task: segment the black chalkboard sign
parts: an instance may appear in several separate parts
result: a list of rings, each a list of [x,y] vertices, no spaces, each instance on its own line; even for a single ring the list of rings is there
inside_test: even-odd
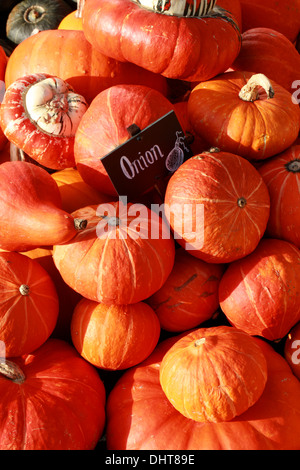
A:
[[[160,179],[164,178],[175,171],[184,161],[193,155],[186,141],[185,135],[173,110],[141,131],[134,123],[127,129],[131,138],[108,154],[101,158],[103,164],[113,185],[120,196],[126,196],[129,198],[135,198],[155,186]]]

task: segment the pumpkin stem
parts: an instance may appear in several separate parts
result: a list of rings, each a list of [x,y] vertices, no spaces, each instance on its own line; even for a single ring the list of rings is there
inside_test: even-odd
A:
[[[23,383],[25,380],[25,374],[17,364],[11,361],[1,358],[0,363],[0,377],[1,375],[15,383]]]
[[[273,98],[275,93],[271,84],[270,80],[263,74],[259,73],[260,74],[255,74],[248,80],[247,84],[242,87],[239,94],[239,98],[245,101],[252,102],[256,100],[261,99],[257,88],[261,87],[265,90],[268,99]]]
[[[247,202],[245,198],[243,197],[242,197],[237,200],[237,204],[240,208],[244,208],[246,206]]]
[[[203,338],[198,339],[194,342],[194,346],[197,347],[198,347],[205,343],[206,339],[205,337]]]
[[[285,166],[288,171],[295,173],[300,172],[300,160],[296,159],[296,160],[291,161],[286,164]]]
[[[77,9],[75,15],[78,18],[82,18],[82,14],[85,2],[85,0],[77,0]]]
[[[87,226],[87,220],[83,219],[75,218],[74,221],[74,225],[76,229],[76,230],[80,231],[85,229]]]
[[[22,284],[19,288],[19,293],[20,291],[21,295],[25,296],[29,295],[30,289],[28,285],[24,284]]]

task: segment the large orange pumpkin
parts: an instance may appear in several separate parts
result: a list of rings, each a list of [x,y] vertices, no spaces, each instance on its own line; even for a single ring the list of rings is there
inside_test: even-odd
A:
[[[292,94],[295,90],[295,81],[299,80],[300,70],[300,56],[293,43],[283,34],[273,29],[272,28],[253,28],[246,31],[242,34],[242,46],[239,55],[230,67],[233,70],[248,71],[254,73],[263,73],[269,78],[285,88]]]
[[[215,2],[197,1],[196,2],[172,0],[166,4],[159,1],[153,2],[147,2],[136,0],[90,0],[84,3],[82,14],[83,30],[87,39],[95,48],[113,58],[124,62],[128,61],[153,72],[174,79],[181,79],[190,81],[207,80],[227,69],[236,57],[240,49],[240,31],[236,20],[227,10],[216,8],[210,9],[215,6]],[[202,18],[191,17],[195,14]]]
[[[185,161],[171,177],[168,183],[165,196],[165,208],[166,216],[174,232],[174,237],[190,254],[207,262],[222,263],[227,263],[245,256],[255,249],[263,235],[266,227],[269,215],[269,196],[267,188],[260,175],[250,162],[240,156],[224,152],[211,151],[202,153]]]
[[[168,331],[179,332],[193,328],[212,318],[219,306],[218,292],[218,288],[220,280],[224,271],[224,266],[220,264],[207,263],[192,256],[182,248],[177,248],[175,255],[175,262],[171,273],[166,281],[161,288],[150,297],[147,302],[154,310],[158,317],[162,328]]]
[[[211,80],[200,83],[192,89],[188,102],[188,114],[191,125],[195,132],[202,136],[213,146],[219,147],[223,151],[232,152],[251,160],[261,160],[272,156],[286,149],[295,141],[298,136],[300,125],[300,109],[298,104],[293,102],[290,92],[264,75],[240,71],[230,71]]]
[[[300,405],[299,400],[300,384],[283,357],[276,352],[267,342],[255,338],[267,361],[268,377],[263,393],[257,402],[244,413],[228,422],[212,423],[201,423],[185,417],[177,411],[167,398],[160,385],[159,378],[161,361],[171,346],[178,340],[177,336],[160,343],[150,357],[141,364],[125,372],[116,384],[108,397],[107,406],[107,446],[109,450],[144,450],[179,451],[216,450],[300,450]]]
[[[264,238],[253,252],[246,257],[231,263],[221,279],[219,287],[219,295],[220,305],[228,320],[236,327],[242,329],[252,335],[258,335],[272,341],[282,339],[300,319],[300,251],[291,243],[281,240]]]
[[[125,305],[113,305],[109,306],[86,299],[82,299],[77,305],[74,311],[71,324],[71,333],[73,344],[81,355],[90,363],[99,368],[107,370],[122,370],[136,365],[141,362],[152,353],[159,339],[160,333],[160,326],[159,321],[152,308],[144,302],[139,302],[135,304]]]
[[[164,94],[168,91],[166,79],[160,75],[152,73],[132,64],[127,64],[114,60],[99,52],[88,42],[82,30],[67,30],[58,29],[43,31],[29,37],[17,45],[9,58],[5,75],[6,88],[17,79],[32,73],[48,73],[59,77],[65,80],[90,103],[100,92],[111,86],[122,83],[142,84],[153,87]]]
[[[267,365],[265,357],[259,346],[251,336],[244,332],[235,328],[226,326],[216,326],[218,327],[199,328],[181,337],[164,355],[160,368],[160,383],[165,394],[174,407],[187,418],[201,422],[222,422],[231,420],[236,416],[240,415],[257,402],[263,392],[267,379]]]
[[[276,0],[266,0],[262,2],[259,0],[240,0],[243,22],[242,20],[243,31],[258,27],[265,27],[274,29],[285,35],[291,42],[295,41],[300,30],[300,0],[291,0],[287,2],[283,1],[279,2]]]
[[[73,217],[84,216],[87,221],[87,228],[72,239],[70,243],[54,246],[53,255],[55,264],[65,282],[76,291],[86,298],[107,304],[131,304],[144,300],[151,295],[163,285],[173,268],[175,253],[175,246],[174,241],[164,220],[157,214],[141,204],[124,204],[122,200],[97,206],[88,206],[72,213]]]
[[[270,237],[283,239],[291,242],[300,248],[300,148],[299,144],[290,147],[285,151],[273,157],[261,165],[258,170],[268,188],[270,196],[270,214],[267,227],[267,233]]]
[[[117,193],[100,159],[131,138],[128,128],[134,124],[142,130],[166,114],[173,110],[173,106],[169,100],[159,92],[152,88],[140,85],[125,85],[121,84],[110,87],[98,94],[81,120],[75,136],[74,152],[77,169],[85,182],[101,192],[116,196]]]
[[[55,327],[58,316],[59,306],[59,302],[55,284],[47,272],[41,267],[37,261],[30,259],[22,254],[15,252],[0,252],[0,291],[1,295],[0,308],[0,338],[5,344],[5,352],[8,357],[15,356],[19,356],[30,353],[39,347],[49,338]]]
[[[0,414],[0,450],[94,450],[104,430],[106,393],[103,383],[96,370],[79,355],[75,348],[66,342],[55,339],[50,339],[39,348],[30,354],[0,362],[0,391],[1,395]]]

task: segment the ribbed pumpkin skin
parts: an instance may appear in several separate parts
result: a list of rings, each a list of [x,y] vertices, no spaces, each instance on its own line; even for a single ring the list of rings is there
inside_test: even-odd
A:
[[[170,275],[162,287],[147,300],[149,304],[155,311],[159,319],[162,328],[168,331],[181,332],[197,326],[213,317],[219,306],[218,293],[218,288],[220,280],[224,271],[224,266],[220,264],[211,264],[203,261],[192,256],[182,248],[176,249],[174,266]]]
[[[159,378],[160,363],[164,355],[174,342],[178,340],[178,335],[161,343],[150,357],[140,365],[124,373],[117,383],[108,397],[107,406],[107,446],[109,450],[183,450],[283,450],[300,449],[300,426],[299,422],[300,408],[299,400],[300,384],[283,358],[267,343],[255,338],[266,358],[268,367],[268,379],[263,393],[259,400],[243,414],[228,422],[220,423],[201,423],[186,418],[174,408],[165,395],[160,385]]]
[[[71,345],[66,342],[55,339],[50,339],[32,354],[12,359],[21,369],[25,375],[25,381],[21,383],[16,383],[0,375],[0,392],[2,398],[0,408],[0,450],[93,450],[102,434],[105,420],[105,391],[104,386],[95,369],[83,359]]]
[[[95,206],[88,206],[72,213],[74,217],[81,216],[88,221],[87,228],[81,232],[68,244],[54,246],[53,253],[54,262],[66,283],[76,291],[86,298],[107,304],[129,304],[136,303],[145,299],[151,295],[163,285],[170,273],[174,264],[175,250],[174,240],[167,230],[166,225],[163,220],[144,206],[141,208],[143,216],[146,209],[146,220],[140,218],[137,213],[139,206],[130,204],[126,206],[120,201],[109,205]],[[154,230],[157,236],[151,238],[151,230]],[[162,230],[163,235],[159,235],[158,230]],[[118,222],[114,227],[115,216]],[[142,224],[139,232],[139,220]]]
[[[49,274],[36,262],[17,252],[0,252],[0,340],[5,342],[6,354],[7,357],[18,356],[29,353],[42,345],[50,336],[54,329],[58,317],[59,303],[56,288]]]
[[[0,210],[2,224],[0,236],[0,247],[5,250],[18,251],[26,251],[41,246],[50,246],[57,242],[63,243],[70,239],[77,233],[72,216],[61,209],[61,197],[56,183],[45,170],[31,163],[19,161],[1,163],[0,172],[0,189],[1,193]],[[10,202],[14,200],[14,205]]]
[[[95,48],[111,57],[121,61],[128,61],[153,72],[161,74],[166,77],[191,81],[206,80],[226,70],[238,54],[240,47],[240,33],[236,21],[228,14],[232,21],[217,17],[209,18],[188,18],[165,15],[148,10],[129,0],[90,0],[84,4],[82,16],[84,33],[87,39]]]
[[[201,422],[222,422],[231,420],[244,412],[258,400],[263,392],[267,379],[267,365],[264,354],[251,336],[244,332],[235,328],[224,326],[197,329],[179,339],[167,352],[163,358],[160,369],[160,383],[165,394],[175,408],[186,417]]]
[[[205,152],[185,161],[171,177],[168,183],[165,196],[165,204],[168,209],[166,213],[170,225],[175,232],[177,241],[187,249],[191,255],[210,263],[227,263],[245,256],[255,249],[265,231],[269,214],[269,196],[266,186],[257,170],[245,159],[239,156],[225,152],[210,153]],[[203,205],[205,214],[197,220],[193,212],[191,226],[196,235],[189,239],[190,234],[185,235],[185,228],[181,223],[184,206],[189,204],[194,208]]]
[[[153,310],[144,302],[128,305],[115,305],[109,306],[86,299],[82,299],[75,308],[71,324],[71,334],[73,343],[79,353],[89,362],[102,369],[109,370],[122,370],[136,365],[148,357],[154,349],[159,339],[160,333],[160,326],[159,321]]]
[[[300,251],[292,244],[283,240],[269,239],[263,239],[254,252],[246,257],[231,264],[223,275],[219,287],[219,293],[220,305],[228,320],[235,326],[253,335],[258,335],[272,341],[282,339],[300,319]]]
[[[270,196],[270,214],[267,226],[267,233],[270,237],[283,239],[292,243],[300,249],[300,219],[299,215],[300,211],[300,145],[293,145],[282,153],[272,158],[260,166],[258,170],[268,188]]]
[[[54,263],[52,253],[52,247],[41,247],[21,253],[38,262],[47,272],[53,281],[54,282],[59,301],[59,309],[58,316],[52,335],[53,337],[64,340],[69,341],[71,340],[70,329],[71,320],[73,313],[75,307],[82,297],[65,283],[62,278]]]
[[[173,110],[171,102],[159,92],[151,88],[139,85],[126,85],[120,84],[109,88],[103,91],[95,98],[82,118],[76,131],[74,151],[76,167],[84,181],[91,186],[104,193],[115,196],[117,193],[101,161],[101,157],[106,155],[131,138],[127,128],[134,123],[142,130],[169,112]]]
[[[74,88],[75,92],[82,95],[89,103],[103,90],[111,86],[121,83],[135,83],[150,86],[164,94],[168,92],[165,78],[142,69],[132,64],[126,64],[116,61],[97,51],[86,39],[82,30],[57,30],[42,31],[24,40],[15,48],[8,61],[5,77],[6,88],[18,78],[33,73],[48,73],[59,77],[65,80]]]
[[[299,80],[300,72],[300,56],[293,43],[283,34],[271,28],[253,28],[242,33],[242,44],[240,52],[238,56],[231,66],[232,70],[246,71],[265,74],[269,78],[285,88],[292,94],[296,90],[292,85],[294,81]]]
[[[300,380],[300,322],[298,322],[289,332],[285,340],[284,347],[284,356],[292,370],[294,375]]]
[[[298,104],[293,103],[291,95],[287,90],[270,79],[274,92],[274,97],[269,99],[262,88],[259,93],[260,98],[254,101],[244,101],[239,97],[239,93],[249,80],[253,73],[240,71],[230,71],[206,82],[198,83],[191,92],[188,102],[188,115],[193,130],[206,139],[211,145],[219,148],[224,151],[235,153],[250,160],[263,160],[287,149],[298,137],[300,122],[300,109]]]
[[[283,34],[292,42],[294,42],[300,30],[300,0],[293,0],[289,2],[273,0],[266,0],[262,2],[259,0],[240,0],[243,22],[242,20],[243,31],[257,27],[265,27],[275,29]]]

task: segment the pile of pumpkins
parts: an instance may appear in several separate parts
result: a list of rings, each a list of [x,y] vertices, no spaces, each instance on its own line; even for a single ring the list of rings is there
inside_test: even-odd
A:
[[[300,31],[300,0],[285,2],[250,0],[180,0],[162,1],[134,0],[22,1],[1,2],[6,18],[6,33],[11,49],[0,45],[0,77],[1,81],[0,130],[0,450],[8,450],[300,450],[300,184],[300,60],[298,38]],[[136,125],[141,131],[173,110],[194,154],[152,188],[127,201],[118,193],[100,159],[130,140],[129,126]],[[11,29],[17,15],[26,11],[26,28]],[[55,22],[47,21],[55,9]],[[152,207],[163,208],[158,214]]]

